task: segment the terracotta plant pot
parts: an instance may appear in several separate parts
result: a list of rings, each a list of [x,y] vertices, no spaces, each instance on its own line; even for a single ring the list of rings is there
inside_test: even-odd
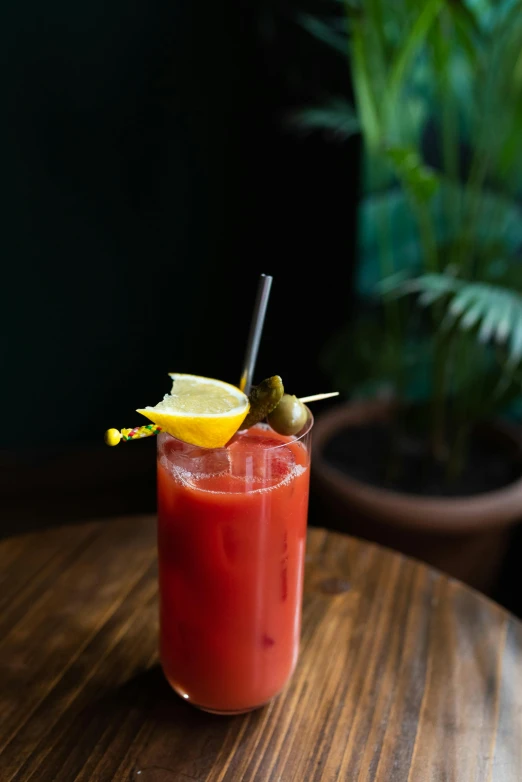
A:
[[[333,436],[352,427],[391,420],[394,405],[390,402],[375,400],[340,403],[315,417],[311,482],[311,508],[319,524],[376,542],[422,560],[488,594],[493,590],[502,565],[512,528],[522,517],[522,478],[501,489],[467,497],[452,498],[417,496],[376,487],[351,477],[325,459],[325,449]],[[514,431],[500,426],[492,426],[492,434],[500,439],[508,450],[519,452],[521,446]]]

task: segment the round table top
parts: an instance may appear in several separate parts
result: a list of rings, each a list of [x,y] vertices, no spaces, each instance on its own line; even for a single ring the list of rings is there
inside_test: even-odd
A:
[[[220,717],[200,712],[176,696],[163,678],[157,656],[156,518],[141,516],[67,526],[7,539],[0,543],[0,779],[4,782],[101,782],[130,780],[134,782],[329,782],[335,780],[373,782],[520,782],[522,778],[522,624],[496,604],[460,583],[397,554],[346,536],[316,528],[309,529],[301,652],[296,671],[285,691],[268,706],[244,716]]]

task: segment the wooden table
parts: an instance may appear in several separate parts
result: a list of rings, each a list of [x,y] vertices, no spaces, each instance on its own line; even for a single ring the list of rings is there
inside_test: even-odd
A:
[[[157,661],[155,521],[151,516],[84,523],[11,538],[0,543],[0,782],[103,782],[127,780],[134,782],[326,782],[330,780],[396,782],[521,782],[522,778],[522,624],[495,604],[454,581],[394,553],[348,537],[318,529],[309,530],[301,655],[295,675],[284,693],[269,706],[248,715],[226,718],[201,713],[177,697],[163,680]]]

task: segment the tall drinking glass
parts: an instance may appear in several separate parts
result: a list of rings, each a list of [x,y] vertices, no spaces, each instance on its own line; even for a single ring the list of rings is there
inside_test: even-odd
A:
[[[308,408],[308,421],[300,433],[291,437],[279,435],[264,423],[238,433],[224,449],[202,449],[182,442],[162,432],[158,436],[158,544],[161,664],[166,678],[180,696],[201,709],[217,714],[238,714],[261,707],[281,692],[294,672],[299,650],[310,472],[312,416]]]

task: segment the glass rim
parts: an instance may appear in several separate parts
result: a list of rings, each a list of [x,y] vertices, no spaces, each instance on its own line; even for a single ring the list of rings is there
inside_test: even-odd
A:
[[[313,414],[308,406],[304,404],[308,414],[307,422],[297,435],[279,435],[290,438],[287,441],[276,444],[264,449],[266,451],[274,451],[280,448],[287,447],[289,443],[297,443],[304,439],[311,431],[315,420]],[[216,451],[228,450],[227,445],[214,448],[207,448],[203,446],[196,446],[179,439],[164,431],[160,431],[157,436],[159,439],[161,435],[169,437],[176,441],[193,448],[198,448],[202,450],[211,452]],[[264,420],[249,428],[261,425],[271,428]],[[233,437],[242,432],[249,431],[246,429],[239,429]],[[273,430],[277,435],[279,434]]]

